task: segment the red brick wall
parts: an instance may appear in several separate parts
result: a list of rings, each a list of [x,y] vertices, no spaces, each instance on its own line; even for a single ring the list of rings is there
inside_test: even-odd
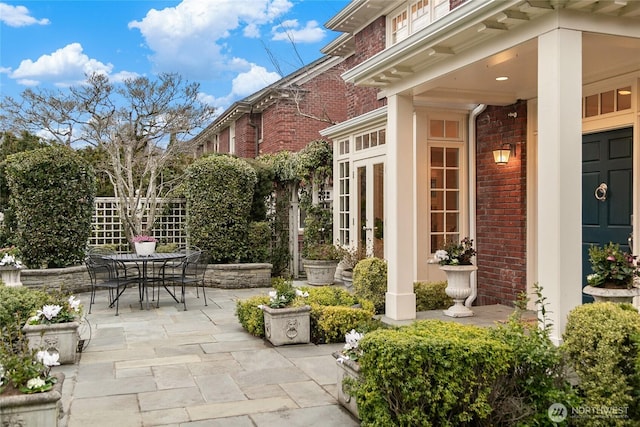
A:
[[[386,37],[385,32],[386,18],[382,16],[354,35],[355,49],[355,53],[345,61],[348,69],[351,69],[385,49],[385,45]],[[378,100],[377,97],[378,89],[370,87],[359,87],[349,84],[347,94],[347,114],[349,119],[353,118],[386,105],[386,99]]]
[[[249,114],[245,114],[239,118],[236,122],[235,149],[235,153],[238,157],[249,158],[254,158],[256,151],[256,128],[252,124],[260,125],[259,116]]]
[[[230,130],[227,126],[220,134],[219,139],[219,153],[224,153],[228,154],[229,153],[230,145]]]
[[[519,293],[526,290],[526,116],[526,102],[521,102],[505,107],[488,107],[476,120],[477,142],[477,208],[476,212],[477,230],[476,240],[478,273],[478,305],[499,304],[512,305]],[[516,155],[511,157],[507,165],[495,165],[492,150],[499,148],[502,143],[516,143]],[[518,113],[516,119],[507,115],[514,112]]]

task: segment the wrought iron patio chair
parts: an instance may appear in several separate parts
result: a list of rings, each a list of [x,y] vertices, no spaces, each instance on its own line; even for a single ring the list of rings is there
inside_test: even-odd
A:
[[[176,285],[180,287],[180,302],[182,302],[185,311],[187,311],[185,293],[185,285],[195,285],[197,290],[199,284],[203,287],[203,294],[205,301],[205,305],[208,305],[206,298],[204,287],[204,275],[206,271],[208,257],[205,252],[198,251],[189,253],[182,261],[178,267],[170,271],[166,269],[162,282],[165,289],[176,299],[175,294]],[[170,284],[174,284],[173,293],[166,287]],[[159,296],[158,298],[158,307],[159,305]]]
[[[95,300],[95,293],[97,288],[104,288],[108,289],[109,301],[109,307],[112,308],[115,303],[116,311],[115,315],[119,316],[119,299],[129,284],[139,283],[139,276],[128,276],[126,268],[122,263],[106,258],[102,255],[93,255],[88,255],[85,259],[85,264],[91,280],[91,293],[89,309],[89,315]],[[142,300],[141,295],[139,295],[141,304],[142,309]]]

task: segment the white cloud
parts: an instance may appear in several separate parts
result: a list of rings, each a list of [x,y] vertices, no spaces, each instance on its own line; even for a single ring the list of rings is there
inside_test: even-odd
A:
[[[252,94],[260,90],[281,78],[280,74],[273,72],[268,72],[265,68],[252,63],[249,71],[238,74],[232,81],[232,94],[242,97]]]
[[[129,22],[129,28],[135,28],[140,30],[149,48],[154,52],[150,59],[154,62],[156,71],[178,72],[191,79],[209,79],[214,73],[229,70],[230,65],[226,50],[225,39],[231,36],[233,32],[241,30],[245,37],[254,38],[259,35],[259,27],[269,23],[288,12],[294,5],[288,0],[254,0],[250,1],[226,0],[184,0],[178,6],[158,10],[152,8],[142,20]]]
[[[273,41],[291,41],[295,43],[313,43],[321,41],[324,38],[325,32],[319,25],[317,21],[312,20],[307,22],[303,28],[300,28],[300,25],[296,19],[284,21],[279,25],[272,27]]]
[[[113,68],[112,64],[104,64],[97,60],[89,58],[83,51],[82,46],[78,43],[72,43],[48,55],[43,55],[35,61],[28,59],[22,61],[17,69],[10,73],[10,78],[18,80],[19,84],[28,85],[32,85],[37,84],[43,81],[55,82],[56,85],[61,86],[76,84],[85,80],[86,74],[90,74],[95,72],[100,73],[110,74]]]
[[[0,22],[12,27],[19,27],[33,25],[47,25],[51,22],[45,18],[39,20],[31,16],[28,9],[23,6],[12,6],[5,3],[0,3]]]

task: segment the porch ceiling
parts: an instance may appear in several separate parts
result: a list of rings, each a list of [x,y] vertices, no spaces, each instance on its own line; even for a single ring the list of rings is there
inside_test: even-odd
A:
[[[537,40],[531,40],[524,43],[469,65],[458,70],[413,88],[414,101],[418,104],[423,103],[437,103],[509,105],[520,99],[529,99],[537,97]],[[627,38],[589,33],[583,33],[583,84],[589,84],[604,79],[624,74],[640,68],[639,54],[640,50],[640,39]],[[508,80],[497,81],[496,77],[508,77]]]

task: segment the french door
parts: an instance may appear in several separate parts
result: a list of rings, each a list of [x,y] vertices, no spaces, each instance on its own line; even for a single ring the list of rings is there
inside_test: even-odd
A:
[[[356,194],[355,200],[356,204],[355,211],[355,232],[353,236],[357,236],[358,245],[364,245],[367,249],[367,253],[379,258],[384,258],[384,162],[378,158],[354,161]]]

